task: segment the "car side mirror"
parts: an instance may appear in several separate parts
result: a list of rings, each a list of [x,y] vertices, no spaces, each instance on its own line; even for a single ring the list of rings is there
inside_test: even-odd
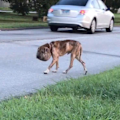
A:
[[[106,11],[110,11],[110,8],[107,8]]]

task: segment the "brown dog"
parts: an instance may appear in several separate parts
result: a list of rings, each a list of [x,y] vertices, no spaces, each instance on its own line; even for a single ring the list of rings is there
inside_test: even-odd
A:
[[[59,57],[65,55],[67,52],[68,54],[71,53],[71,58],[69,68],[62,73],[67,73],[73,66],[73,62],[75,58],[82,64],[85,72],[85,76],[87,74],[87,70],[85,66],[85,61],[84,63],[81,59],[82,49],[81,43],[77,42],[79,41],[70,40],[66,40],[64,41],[56,41],[49,43],[51,44],[46,44],[39,47],[37,53],[36,57],[40,60],[45,61],[49,60],[52,55],[52,57],[53,59],[51,64],[49,66],[47,70],[43,72],[45,73],[43,74],[48,74],[53,65],[56,64],[56,70],[52,72],[57,72],[57,71],[59,67],[59,62],[58,64],[59,58]]]

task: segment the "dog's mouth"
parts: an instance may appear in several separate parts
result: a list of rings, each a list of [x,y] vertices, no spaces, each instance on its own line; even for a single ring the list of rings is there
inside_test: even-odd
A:
[[[39,56],[37,55],[36,54],[36,58],[39,59]]]

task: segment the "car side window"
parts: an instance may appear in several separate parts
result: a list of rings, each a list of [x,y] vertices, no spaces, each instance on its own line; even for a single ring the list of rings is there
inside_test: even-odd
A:
[[[95,0],[93,0],[92,3],[93,7],[97,9],[100,9],[100,7],[97,1]]]
[[[106,10],[107,8],[105,4],[100,0],[98,0],[98,2],[100,6],[100,7],[102,10]]]

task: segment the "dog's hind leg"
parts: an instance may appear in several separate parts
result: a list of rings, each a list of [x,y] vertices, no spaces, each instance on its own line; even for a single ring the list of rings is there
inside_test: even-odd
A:
[[[63,71],[64,74],[68,74],[67,73],[73,66],[73,62],[75,58],[75,54],[73,53],[71,53],[71,58],[69,68],[67,70]]]
[[[84,69],[85,73],[86,76],[87,73],[87,69],[85,65],[85,62],[81,60],[81,56],[77,56],[76,58],[82,65]]]

